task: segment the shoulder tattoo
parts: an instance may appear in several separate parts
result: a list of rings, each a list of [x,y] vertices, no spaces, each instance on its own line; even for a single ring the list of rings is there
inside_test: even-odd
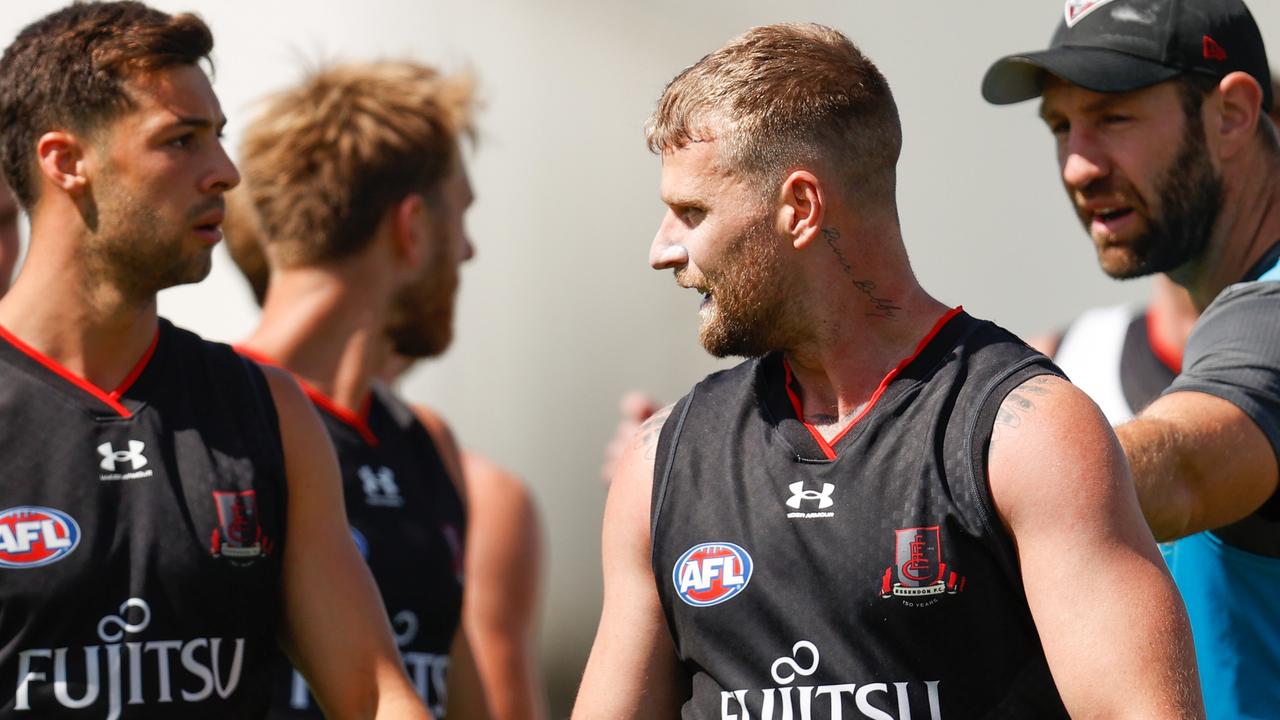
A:
[[[656,412],[645,421],[637,431],[640,435],[640,441],[644,449],[645,459],[652,460],[656,459],[658,441],[663,427],[674,407],[674,403],[666,406]]]
[[[1008,394],[1002,402],[996,413],[991,440],[992,445],[1003,437],[1007,437],[1021,426],[1023,422],[1037,411],[1036,403],[1051,394],[1053,376],[1041,375],[1030,379],[1020,385]]]

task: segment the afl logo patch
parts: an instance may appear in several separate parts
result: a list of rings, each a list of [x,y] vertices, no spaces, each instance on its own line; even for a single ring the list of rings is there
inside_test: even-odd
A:
[[[36,506],[21,506],[0,511],[0,568],[33,568],[51,564],[60,560],[74,551],[80,539],[80,529],[74,519],[66,513],[55,509]]]
[[[753,563],[749,554],[741,546],[725,542],[711,542],[694,546],[684,553],[676,563],[673,572],[673,582],[679,596],[686,604],[697,607],[712,606],[726,601],[743,591],[751,578]]]

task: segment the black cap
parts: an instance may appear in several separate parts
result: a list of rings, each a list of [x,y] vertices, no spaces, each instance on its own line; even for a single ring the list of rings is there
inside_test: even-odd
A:
[[[1191,72],[1219,78],[1237,70],[1255,77],[1263,92],[1262,110],[1270,111],[1273,101],[1269,67],[1261,34],[1249,10],[1241,0],[1066,0],[1063,18],[1053,36],[1048,50],[1010,55],[996,62],[987,72],[982,85],[983,98],[994,104],[1011,104],[1041,95],[1045,71],[1093,92],[1125,92],[1144,88]]]

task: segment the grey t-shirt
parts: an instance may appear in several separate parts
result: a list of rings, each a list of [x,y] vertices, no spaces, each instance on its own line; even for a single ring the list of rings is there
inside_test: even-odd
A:
[[[1237,406],[1251,418],[1269,439],[1280,464],[1280,281],[1240,282],[1228,287],[1209,305],[1195,326],[1184,351],[1183,370],[1165,392],[1198,391],[1222,398]],[[1263,513],[1271,517],[1280,516],[1280,489],[1263,505]]]

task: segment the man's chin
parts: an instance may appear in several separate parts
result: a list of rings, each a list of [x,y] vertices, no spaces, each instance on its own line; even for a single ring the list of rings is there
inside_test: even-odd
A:
[[[1147,257],[1135,251],[1132,246],[1119,244],[1112,238],[1102,239],[1095,237],[1094,240],[1100,269],[1110,277],[1114,279],[1128,279],[1140,277],[1150,274],[1149,263]]]

